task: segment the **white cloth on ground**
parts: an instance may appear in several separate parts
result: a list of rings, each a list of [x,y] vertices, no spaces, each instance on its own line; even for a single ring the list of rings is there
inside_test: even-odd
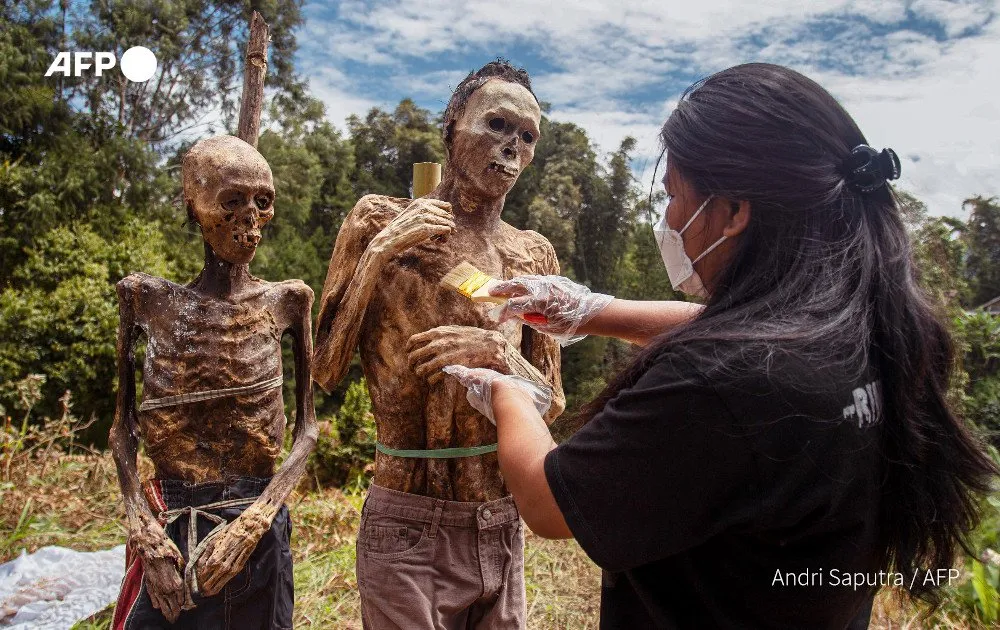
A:
[[[31,554],[22,553],[19,557],[0,566],[0,626],[5,627],[53,630],[68,630],[76,623],[103,609],[117,599],[125,569],[125,545],[120,545],[111,549],[93,552],[83,552],[55,546],[44,547]]]

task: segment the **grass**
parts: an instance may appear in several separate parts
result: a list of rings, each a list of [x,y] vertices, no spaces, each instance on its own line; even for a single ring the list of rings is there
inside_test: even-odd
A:
[[[95,455],[57,456],[45,465],[33,459],[16,468],[8,481],[0,485],[0,562],[14,558],[23,547],[30,552],[45,545],[62,545],[86,551],[107,548],[124,542],[123,513],[113,465],[109,454]],[[293,546],[296,595],[295,628],[317,628],[360,629],[359,601],[354,570],[356,532],[363,497],[329,489],[294,494],[289,503],[294,520]],[[600,573],[575,542],[543,540],[530,534],[526,535],[525,566],[529,629],[588,629],[597,627],[600,593]],[[981,630],[990,627],[974,619],[955,601],[949,601],[930,618],[921,618],[922,609],[900,601],[887,589],[877,598],[871,627],[883,630],[941,628]],[[111,607],[76,625],[76,629],[102,630],[111,626]]]

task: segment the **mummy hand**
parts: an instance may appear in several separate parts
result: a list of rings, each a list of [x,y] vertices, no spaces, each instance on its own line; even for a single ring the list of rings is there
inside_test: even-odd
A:
[[[176,545],[166,535],[159,523],[151,520],[130,533],[130,541],[141,559],[143,570],[143,580],[153,607],[158,609],[171,624],[176,621],[185,602],[185,590],[183,576],[184,559]]]
[[[242,570],[263,534],[271,526],[264,518],[249,508],[214,536],[210,538],[205,550],[197,560],[195,569],[198,580],[198,589],[201,594],[207,596],[216,595],[234,577]]]
[[[433,237],[447,237],[455,228],[454,218],[451,213],[451,204],[435,199],[420,198],[413,201],[384,228],[372,241],[370,247],[390,257],[402,252]]]
[[[406,346],[409,364],[416,374],[434,383],[443,379],[442,368],[448,365],[457,364],[473,367],[489,369],[508,374],[512,371],[508,357],[512,348],[504,336],[498,331],[481,329],[476,327],[447,325],[437,327],[410,337]]]

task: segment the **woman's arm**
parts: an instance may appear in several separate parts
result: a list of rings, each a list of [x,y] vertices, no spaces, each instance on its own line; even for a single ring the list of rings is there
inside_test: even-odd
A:
[[[625,300],[616,298],[577,329],[577,334],[594,335],[618,338],[639,345],[645,345],[653,338],[669,329],[689,321],[698,315],[705,308],[699,304],[677,301],[645,301]]]
[[[695,317],[704,308],[700,305],[676,301],[638,301],[617,299],[609,295],[590,292],[589,288],[564,277],[555,275],[525,275],[498,283],[489,289],[490,295],[509,298],[500,311],[498,317],[500,321],[516,318],[521,319],[534,329],[558,339],[565,346],[590,334],[619,338],[642,346],[658,335]]]
[[[501,472],[524,521],[535,534],[545,538],[571,538],[572,534],[553,496],[544,471],[544,463],[547,453],[556,447],[548,428],[529,397],[518,386],[502,380],[492,382],[492,406],[497,426],[498,440],[498,455]]]

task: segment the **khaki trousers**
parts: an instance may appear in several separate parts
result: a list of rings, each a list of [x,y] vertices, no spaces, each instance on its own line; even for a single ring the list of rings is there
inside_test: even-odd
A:
[[[372,484],[365,501],[357,544],[357,575],[361,601],[363,626],[367,630],[425,629],[442,630],[472,629],[481,630],[519,629],[525,627],[526,607],[523,567],[523,527],[512,497],[483,503],[449,501],[395,491]]]

